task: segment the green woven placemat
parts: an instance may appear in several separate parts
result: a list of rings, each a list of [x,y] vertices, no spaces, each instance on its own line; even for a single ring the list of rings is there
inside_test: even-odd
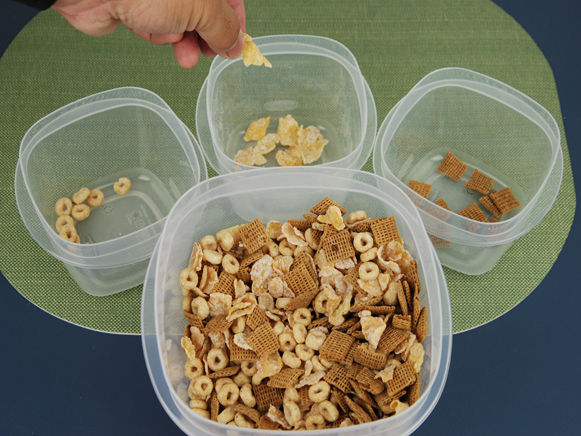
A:
[[[246,0],[248,31],[253,36],[286,33],[298,33],[327,36],[343,43],[354,53],[375,97],[379,125],[393,106],[426,74],[438,68],[453,66],[468,68],[496,78],[522,91],[548,109],[558,122],[562,133],[565,168],[561,192],[551,212],[533,231],[516,242],[491,272],[477,277],[467,276],[445,269],[451,298],[455,333],[473,328],[500,316],[524,299],[541,281],[557,258],[572,224],[575,206],[574,185],[556,89],[551,69],[541,52],[525,31],[509,16],[489,0],[360,1],[342,0],[314,2],[310,0]],[[28,128],[46,114],[87,95],[121,86],[144,87],[160,95],[193,131],[196,99],[211,62],[204,59],[192,70],[179,69],[170,48],[152,46],[124,29],[101,39],[80,34],[53,11],[40,14],[17,36],[0,61],[0,270],[23,296],[49,313],[76,324],[101,331],[139,334],[141,287],[108,297],[96,298],[82,292],[61,264],[43,251],[28,234],[19,217],[14,198],[13,183],[19,143]],[[372,172],[371,160],[363,168]]]

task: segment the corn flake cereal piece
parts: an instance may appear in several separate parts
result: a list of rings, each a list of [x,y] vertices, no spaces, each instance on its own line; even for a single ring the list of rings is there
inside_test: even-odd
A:
[[[263,56],[257,46],[249,35],[243,33],[244,42],[244,46],[243,51],[241,55],[244,63],[246,67],[253,65],[260,66],[264,64],[267,68],[272,68],[272,64]]]
[[[209,310],[209,316],[213,317],[221,315],[226,316],[228,315],[230,308],[232,304],[232,296],[225,294],[216,292],[210,295],[208,302]]]
[[[279,118],[279,122],[278,126],[277,133],[279,137],[281,145],[290,146],[298,144],[298,138],[299,126],[296,120],[289,114],[284,118]]]
[[[273,259],[269,255],[265,255],[257,261],[253,265],[250,273],[252,281],[252,289],[254,294],[259,295],[259,294],[267,291],[268,287],[269,280],[274,273],[273,266]]]
[[[301,166],[302,162],[300,147],[297,145],[293,145],[287,150],[280,150],[276,153],[275,157],[277,162],[280,166]]]
[[[380,339],[383,333],[386,328],[386,323],[380,318],[371,316],[369,311],[362,311],[369,313],[369,315],[361,317],[361,323],[362,331],[364,335],[366,340],[376,349]]]
[[[276,146],[279,142],[279,138],[278,134],[269,133],[261,139],[259,140],[257,144],[254,148],[254,153],[263,155],[269,153],[274,150]]]
[[[262,165],[266,163],[266,158],[261,154],[256,152],[254,147],[250,147],[245,150],[239,150],[235,156],[234,159],[235,162],[245,165],[253,166],[258,165]]]
[[[196,350],[190,338],[184,336],[184,337],[181,338],[181,344],[186,354],[189,361],[193,361],[196,357]]]
[[[324,147],[328,144],[328,140],[324,139],[319,129],[313,126],[310,126],[305,129],[301,127],[298,133],[298,145],[299,145],[302,158],[304,164],[308,164],[314,162],[319,159],[323,151]]]
[[[317,216],[319,222],[332,225],[336,230],[341,230],[345,228],[345,225],[342,218],[341,210],[336,206],[330,206],[327,210],[326,214]]]
[[[287,241],[294,245],[299,246],[306,246],[308,245],[306,241],[302,232],[287,222],[283,224],[281,229],[282,233],[278,238],[286,237]]]

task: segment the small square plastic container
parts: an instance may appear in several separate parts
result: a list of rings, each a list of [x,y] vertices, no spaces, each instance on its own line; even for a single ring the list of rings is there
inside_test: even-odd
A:
[[[300,125],[317,127],[328,141],[320,158],[310,165],[360,169],[370,156],[377,127],[376,107],[370,90],[352,53],[342,44],[329,38],[305,35],[275,35],[255,38],[254,41],[274,67],[270,68],[253,66],[245,67],[241,58],[231,60],[215,57],[199,95],[196,110],[196,128],[199,142],[208,161],[218,174],[222,174],[255,168],[235,162],[234,157],[238,151],[255,145],[257,141],[245,142],[243,138],[251,122],[264,117],[271,117],[267,133],[276,133],[279,119],[291,114]],[[278,167],[275,156],[277,150],[288,148],[280,145],[266,156],[267,162],[263,167]]]
[[[194,137],[159,96],[147,90],[138,88],[120,88],[99,93],[74,102],[46,116],[32,126],[22,140],[15,178],[15,195],[22,220],[33,237],[45,251],[63,262],[74,279],[84,291],[91,295],[102,296],[126,290],[143,282],[149,259],[164,225],[165,218],[178,198],[191,187],[208,178],[203,155]],[[88,218],[75,224],[82,244],[67,242],[57,234],[55,204],[59,198],[71,196],[82,187],[102,190],[105,198],[100,206],[92,208]],[[121,177],[128,177],[132,183],[130,191],[122,197],[114,192],[113,185]]]
[[[424,421],[435,406],[444,387],[451,358],[452,332],[451,308],[443,271],[420,219],[418,212],[409,198],[392,183],[373,174],[359,171],[327,168],[296,168],[283,170],[272,168],[224,175],[209,179],[191,189],[178,200],[170,213],[150,263],[143,290],[141,325],[143,349],[150,377],[160,402],[173,421],[187,434],[193,436],[249,436],[257,434],[273,435],[279,432],[254,429],[234,428],[202,418],[190,409],[187,398],[188,379],[184,377],[185,356],[180,344],[187,321],[182,312],[183,297],[179,284],[179,272],[188,265],[193,244],[207,234],[215,234],[220,230],[258,218],[264,223],[273,220],[285,221],[297,217],[328,195],[349,211],[365,210],[371,218],[394,215],[406,248],[417,261],[422,288],[419,301],[428,309],[428,334],[423,343],[426,353],[421,372],[421,397],[412,407],[397,416],[353,427],[304,432],[308,435],[333,435],[350,436],[364,434],[395,435],[404,436],[410,434]]]
[[[376,139],[373,158],[374,172],[391,181],[406,193],[417,206],[428,233],[434,236],[437,252],[442,264],[465,274],[478,275],[491,270],[514,241],[528,232],[549,212],[559,192],[563,171],[563,159],[559,128],[549,112],[530,98],[513,88],[494,79],[469,70],[458,68],[446,68],[429,73],[392,109],[381,126]],[[483,195],[464,186],[475,169],[494,179],[493,189],[498,191],[508,186],[520,203],[519,207],[502,216],[499,222],[476,222],[455,213],[475,202],[489,220],[494,216],[478,201]],[[442,160],[449,150],[469,167],[459,181],[437,172]],[[412,179],[434,186],[426,200],[407,186]],[[442,197],[453,212],[447,211],[434,203]]]

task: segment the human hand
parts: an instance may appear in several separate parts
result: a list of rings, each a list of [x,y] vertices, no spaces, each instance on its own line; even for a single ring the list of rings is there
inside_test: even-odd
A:
[[[191,68],[197,63],[201,52],[208,57],[219,55],[225,58],[235,58],[241,54],[244,44],[241,32],[245,32],[245,13],[243,0],[57,0],[53,6],[69,23],[82,32],[94,36],[101,36],[111,33],[121,24],[143,38],[154,44],[161,45],[171,43],[177,61],[183,68]]]

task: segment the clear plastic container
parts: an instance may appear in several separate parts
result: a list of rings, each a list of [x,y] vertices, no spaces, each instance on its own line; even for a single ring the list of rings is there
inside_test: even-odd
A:
[[[443,265],[466,274],[477,275],[488,271],[495,266],[512,242],[532,229],[549,211],[559,191],[563,172],[563,159],[558,126],[548,111],[524,94],[494,79],[469,70],[458,68],[447,68],[429,73],[390,112],[381,126],[376,139],[373,158],[374,172],[390,180],[406,193],[417,206],[427,231],[434,236],[443,240],[436,244],[438,255]],[[475,201],[489,219],[494,216],[478,202],[483,195],[464,187],[475,168],[495,180],[492,189],[498,190],[509,186],[522,206],[502,216],[499,223],[478,223],[454,213],[450,213],[433,202],[443,197],[452,211],[459,211]],[[457,182],[436,171],[448,150],[469,166],[463,177]],[[427,200],[407,187],[411,179],[434,185]]]
[[[301,218],[301,214],[328,195],[350,211],[365,209],[370,217],[394,216],[406,247],[418,262],[422,291],[420,295],[421,304],[428,308],[428,335],[424,342],[426,354],[421,373],[421,399],[405,412],[391,418],[353,427],[318,431],[305,431],[307,435],[330,434],[346,436],[360,434],[407,435],[417,428],[434,408],[444,387],[451,358],[452,324],[450,303],[444,275],[417,211],[408,197],[390,182],[373,174],[352,170],[324,168],[297,168],[281,170],[273,168],[219,176],[208,180],[192,188],[177,202],[167,218],[166,224],[150,263],[143,291],[141,324],[142,340],[147,367],[155,390],[162,405],[174,422],[188,435],[237,436],[259,434],[275,435],[279,432],[231,427],[202,418],[189,409],[187,398],[188,381],[184,375],[185,356],[179,344],[187,322],[182,313],[182,295],[179,284],[180,270],[188,265],[193,243],[208,234],[214,234],[222,229],[258,218],[262,221]]]
[[[360,169],[370,156],[377,127],[377,115],[373,97],[354,56],[345,46],[331,39],[317,36],[299,35],[275,35],[254,38],[261,51],[273,65],[272,69],[253,66],[245,67],[241,58],[228,60],[219,57],[215,58],[199,95],[196,112],[196,128],[200,144],[211,166],[220,174],[255,168],[237,163],[233,160],[238,151],[256,143],[243,141],[243,137],[250,123],[260,118],[271,117],[267,133],[276,133],[279,118],[291,114],[301,126],[317,126],[328,141],[319,160],[309,165]],[[266,155],[267,161],[264,167],[278,166],[275,157],[276,151],[287,147],[279,146],[275,150]]]
[[[92,295],[100,296],[122,291],[142,283],[150,256],[163,227],[166,216],[177,199],[190,188],[208,177],[203,155],[194,137],[159,96],[147,90],[138,88],[119,88],[95,94],[70,104],[46,116],[32,126],[22,140],[15,178],[15,195],[22,220],[33,237],[45,251],[63,262],[75,280],[84,291]],[[55,227],[56,220],[55,203],[61,197],[70,197],[82,187],[103,190],[105,198],[101,206],[92,208],[89,218],[75,224],[82,244],[71,243],[59,237]],[[124,197],[114,193],[113,184],[121,177],[128,177],[132,183],[131,190]]]

